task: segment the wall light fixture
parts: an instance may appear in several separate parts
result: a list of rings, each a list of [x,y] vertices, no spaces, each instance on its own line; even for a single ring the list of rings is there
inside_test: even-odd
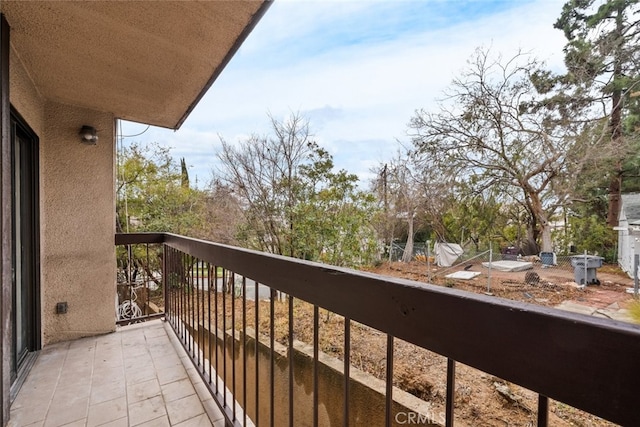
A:
[[[97,132],[95,128],[87,125],[83,125],[79,133],[81,138],[81,142],[86,144],[95,145],[98,140]]]

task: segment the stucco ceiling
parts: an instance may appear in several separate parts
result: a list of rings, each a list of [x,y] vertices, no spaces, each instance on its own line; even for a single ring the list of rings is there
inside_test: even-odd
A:
[[[200,98],[216,78],[270,4],[265,0],[253,1],[21,1],[2,0],[2,9],[11,27],[11,44],[24,64],[40,94],[48,99],[112,113],[121,118],[171,128],[178,128]]]

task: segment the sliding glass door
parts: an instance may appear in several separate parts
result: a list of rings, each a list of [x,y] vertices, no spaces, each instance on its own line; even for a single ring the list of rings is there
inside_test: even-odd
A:
[[[12,369],[12,379],[15,379],[28,355],[40,347],[39,282],[40,259],[39,255],[39,169],[38,140],[34,133],[15,113],[11,116],[13,148],[13,197],[14,285],[14,299],[13,304],[14,322],[14,347]]]

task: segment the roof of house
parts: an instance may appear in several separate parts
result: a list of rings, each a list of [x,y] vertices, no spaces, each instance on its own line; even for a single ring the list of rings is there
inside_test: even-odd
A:
[[[178,128],[232,57],[271,3],[267,0],[219,1],[147,1],[125,2],[97,1],[36,1],[2,0],[2,11],[11,27],[11,45],[24,65],[40,94],[46,99],[112,113],[120,118],[170,128]]]
[[[629,224],[640,225],[640,193],[633,193],[629,194],[625,194],[621,195],[621,200],[622,202],[621,207],[627,220]]]

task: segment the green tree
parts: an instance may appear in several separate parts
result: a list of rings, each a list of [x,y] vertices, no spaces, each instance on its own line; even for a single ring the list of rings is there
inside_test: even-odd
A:
[[[170,155],[168,149],[154,145],[150,147],[143,147],[133,144],[120,151],[118,158],[117,189],[117,231],[122,232],[146,231],[169,232],[194,236],[193,231],[207,221],[204,208],[206,201],[206,194],[202,191],[190,188],[185,183],[184,176]]]
[[[317,147],[310,156],[310,162],[301,165],[299,186],[301,198],[294,208],[292,217],[295,222],[293,229],[296,246],[294,251],[297,257],[325,262],[333,265],[354,266],[372,263],[378,255],[379,249],[375,231],[371,224],[377,214],[375,199],[372,194],[358,190],[358,177],[343,170],[335,172],[332,158],[327,151]]]
[[[488,248],[490,242],[494,242],[502,246],[516,244],[520,246],[525,234],[521,232],[521,224],[516,213],[520,206],[516,204],[510,205],[499,202],[500,196],[492,187],[479,192],[461,181],[456,187],[449,203],[449,207],[443,218],[446,236],[449,236],[449,241],[459,241],[464,248],[473,245],[476,251]]]
[[[341,265],[358,265],[372,262],[376,249],[375,235],[370,222],[376,213],[373,198],[358,189],[356,176],[342,170],[335,173],[332,158],[327,151],[317,145],[310,134],[308,121],[296,114],[281,122],[270,116],[273,134],[264,136],[254,135],[236,145],[222,139],[222,147],[218,155],[221,166],[218,172],[220,181],[225,183],[238,197],[244,213],[244,219],[238,239],[246,246],[271,253]]]
[[[188,171],[186,163],[185,158],[181,158],[181,184],[183,188],[189,188],[190,186]]]
[[[235,197],[226,187],[214,182],[208,190],[199,190],[190,187],[186,162],[184,158],[177,164],[170,155],[168,149],[157,145],[143,146],[133,144],[118,152],[116,217],[118,232],[169,232],[234,245],[239,216],[239,206]],[[131,280],[141,269],[161,287],[162,282],[156,273],[161,270],[162,256],[162,248],[157,246],[145,247],[140,244],[128,248],[118,247],[117,256],[120,272],[124,278]],[[196,262],[194,257],[188,257],[190,263]],[[183,275],[187,272],[180,266]],[[161,289],[154,292],[161,294]]]
[[[636,133],[638,115],[631,110],[635,109],[630,97],[638,91],[640,59],[640,26],[637,18],[639,10],[638,0],[569,0],[563,7],[561,15],[554,26],[564,32],[567,42],[564,50],[567,73],[554,79],[541,79],[549,89],[555,84],[561,84],[563,94],[552,99],[548,105],[561,108],[568,114],[574,115],[579,111],[579,116],[597,120],[602,117],[608,117],[606,131],[601,134],[601,150],[608,155],[608,205],[607,224],[617,225],[620,206],[620,195],[628,166],[625,160],[630,152],[630,133]]]
[[[596,215],[583,214],[579,216],[571,216],[569,219],[568,243],[573,243],[577,252],[581,253],[585,250],[590,253],[597,253],[605,257],[607,262],[613,262],[617,261],[616,257],[617,243],[617,233]]]

